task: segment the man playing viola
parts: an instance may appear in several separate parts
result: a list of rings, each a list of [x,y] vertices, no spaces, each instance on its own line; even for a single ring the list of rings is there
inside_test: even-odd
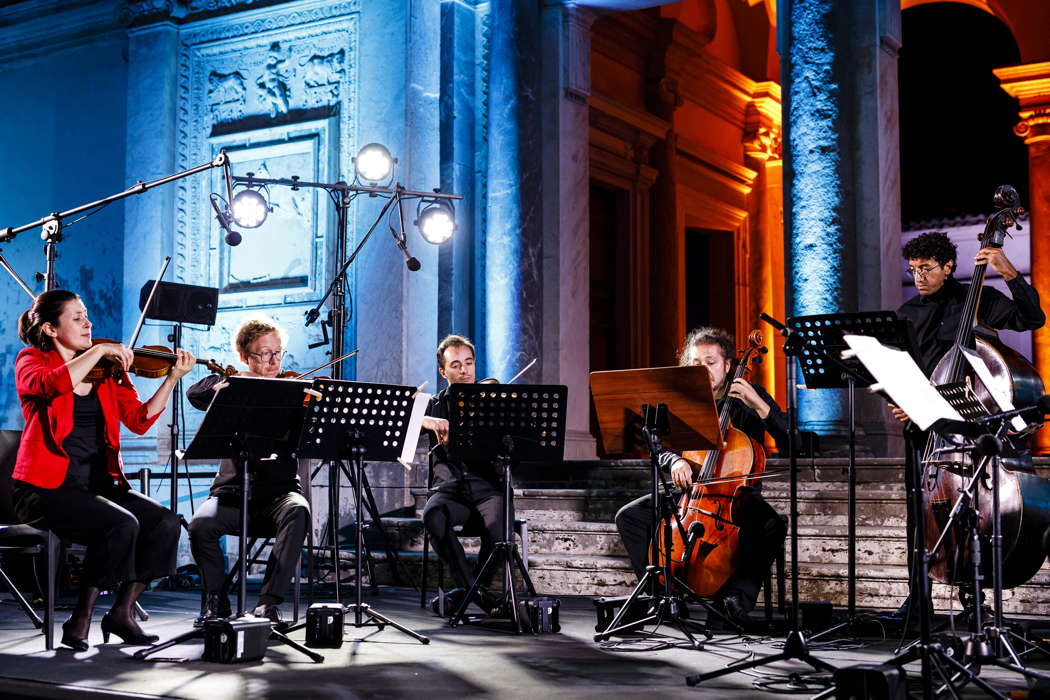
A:
[[[301,548],[311,521],[308,503],[302,492],[298,475],[298,461],[288,453],[277,455],[276,459],[250,462],[252,478],[249,500],[249,528],[275,533],[259,600],[253,612],[257,616],[269,618],[276,625],[283,624],[278,610],[299,564]],[[206,596],[198,624],[209,618],[230,616],[230,603],[222,586],[225,579],[225,559],[219,544],[220,537],[240,531],[241,477],[230,460],[223,460],[211,488],[210,496],[192,517],[189,527],[192,554],[201,570]],[[287,339],[286,332],[268,320],[249,319],[240,326],[234,337],[234,344],[247,371],[237,372],[238,376],[274,378],[281,374],[281,364]],[[219,375],[209,375],[187,390],[187,398],[195,408],[206,410],[224,378]]]
[[[492,462],[468,463],[450,460],[446,451],[449,435],[447,389],[434,395],[429,402],[422,427],[429,433],[432,447],[430,455],[434,491],[424,507],[423,519],[436,552],[449,568],[458,588],[449,592],[449,602],[452,609],[458,608],[471,585],[474,574],[469,566],[462,546],[454,528],[476,523],[481,526],[481,547],[477,562],[479,568],[492,552],[494,544],[502,539],[502,516],[504,505],[502,479]],[[466,337],[450,334],[437,347],[436,354],[440,374],[450,385],[460,383],[473,384],[475,380],[475,347]],[[480,581],[479,605],[489,613],[502,598],[487,590],[495,570],[491,569],[486,580]],[[437,598],[432,605],[437,612]]]
[[[739,528],[740,566],[716,594],[716,605],[731,619],[739,624],[755,606],[759,588],[780,548],[786,533],[785,523],[753,487],[742,487],[734,498],[732,513],[734,522]],[[761,445],[766,431],[771,435],[782,453],[787,452],[787,419],[775,401],[766,391],[739,377],[731,383],[725,396],[717,397],[719,410],[725,400],[730,400],[729,416],[733,425]],[[708,369],[712,386],[717,391],[731,370],[735,343],[725,330],[709,327],[698,327],[687,335],[679,360],[681,366],[703,366]],[[651,495],[646,495],[623,506],[615,516],[616,525],[637,576],[642,578],[648,565],[652,533]],[[700,467],[667,450],[657,457],[662,469],[670,468],[671,480],[677,488],[690,489]]]

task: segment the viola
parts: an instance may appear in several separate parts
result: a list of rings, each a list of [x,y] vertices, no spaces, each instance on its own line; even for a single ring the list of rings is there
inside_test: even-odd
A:
[[[760,444],[732,425],[729,416],[731,405],[740,399],[726,396],[733,381],[744,376],[752,363],[759,363],[764,350],[761,331],[755,330],[749,334],[747,348],[741,352],[741,358],[719,387],[717,393],[726,397],[719,413],[720,432],[725,436],[721,450],[685,451],[681,458],[701,467],[690,490],[683,495],[678,506],[678,516],[682,527],[673,527],[670,560],[673,575],[686,582],[693,591],[702,596],[714,595],[735,572],[738,566],[739,527],[733,523],[733,508],[743,488],[760,478],[765,469],[765,452]],[[662,561],[662,539],[655,538],[651,561]]]
[[[294,370],[285,370],[277,374],[275,378],[284,379],[294,379],[303,378],[314,374],[319,371],[357,354],[360,351],[356,349],[306,372],[298,372]],[[316,377],[319,378],[329,378],[327,377]]]
[[[995,330],[978,325],[977,313],[987,265],[982,263],[975,268],[963,309],[954,345],[937,364],[930,379],[936,385],[967,381],[986,407],[995,405],[992,391],[1009,397],[1015,406],[1033,405],[1044,392],[1043,383],[1035,369],[1024,357],[1001,342]],[[1023,444],[1019,450],[1004,454],[995,477],[999,482],[1003,556],[1003,588],[1010,588],[1023,584],[1032,578],[1046,559],[1042,538],[1050,522],[1050,482],[1031,473],[1031,456]],[[921,484],[925,491],[925,508],[927,547],[932,549],[945,529],[951,509],[974,469],[973,459],[968,451],[951,449],[941,437],[931,434],[923,461],[924,473]],[[930,577],[936,581],[950,583],[968,580],[972,569],[969,544],[961,527],[948,532],[943,545],[930,554]],[[982,247],[1003,247],[1007,231],[1024,211],[1013,188],[1005,186],[997,189],[994,201],[998,210],[987,220],[984,231],[979,237]],[[990,477],[981,483],[977,493],[982,549],[989,546],[992,525]],[[998,386],[986,387],[975,376],[961,348],[975,349]],[[984,574],[990,576],[991,555],[981,557]]]
[[[145,346],[131,348],[134,354],[134,359],[129,371],[135,375],[147,378],[158,378],[166,376],[178,359],[178,355],[169,348],[162,346]],[[86,380],[95,381],[120,374],[123,370],[121,364],[105,357],[87,375]],[[236,369],[231,365],[224,367],[213,360],[196,359],[196,364],[204,365],[213,372],[226,377],[236,373]],[[118,343],[112,339],[94,338],[91,345]]]

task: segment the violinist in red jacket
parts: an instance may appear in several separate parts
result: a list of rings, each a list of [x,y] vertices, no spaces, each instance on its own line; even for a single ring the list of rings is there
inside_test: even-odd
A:
[[[31,309],[21,315],[18,335],[27,346],[16,359],[16,384],[25,423],[14,472],[14,507],[19,519],[52,530],[61,538],[87,545],[80,595],[70,618],[63,625],[62,643],[78,651],[86,650],[93,608],[101,589],[117,589],[116,601],[100,622],[105,643],[112,632],[126,643],[143,645],[157,641],[157,636],[144,633],[132,616],[134,603],[151,580],[174,573],[180,525],[177,515],[144,495],[131,490],[123,472],[120,451],[120,422],[137,434],[145,433],[161,414],[178,379],[194,366],[194,357],[181,349],[171,370],[150,399],[142,403],[126,372],[133,360],[133,350],[116,343],[92,344],[91,324],[86,307],[76,293],[54,289],[37,297]],[[117,373],[98,380],[88,380],[89,372],[101,362],[113,365]]]

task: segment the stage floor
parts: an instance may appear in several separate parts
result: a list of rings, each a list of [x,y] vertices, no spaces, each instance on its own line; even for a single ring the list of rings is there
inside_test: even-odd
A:
[[[631,638],[618,644],[619,650],[593,643],[595,616],[590,598],[562,598],[561,634],[522,637],[474,625],[448,628],[441,619],[418,607],[418,594],[405,589],[383,589],[381,595],[365,597],[379,612],[432,639],[427,646],[392,628],[347,628],[341,649],[320,649],[326,660],[318,665],[289,647],[273,643],[263,661],[231,665],[202,662],[202,642],[194,642],[158,652],[159,657],[189,659],[185,662],[143,662],[130,657],[137,647],[101,643],[97,613],[90,640],[95,646],[82,654],[63,648],[46,653],[42,637],[9,599],[0,604],[0,697],[8,700],[28,697],[183,698],[214,700],[237,698],[455,698],[498,697],[539,699],[633,697],[650,693],[660,697],[709,697],[734,698],[773,697],[758,686],[768,680],[780,691],[789,689],[788,674],[811,671],[798,662],[774,664],[751,673],[738,672],[690,689],[684,684],[686,675],[721,668],[731,661],[775,653],[779,636],[750,640],[718,634],[699,651],[686,648],[653,649],[654,641]],[[198,609],[199,593],[159,591],[145,594],[142,601],[152,616],[145,628],[165,638],[187,631]],[[853,643],[814,647],[814,653],[835,666],[881,662],[889,658],[897,640],[868,639]],[[1003,694],[1026,687],[1019,676],[996,668],[982,676]],[[795,691],[808,698],[820,691],[818,686]],[[970,686],[965,697],[985,697],[984,692]],[[1032,659],[1033,668],[1050,669],[1050,664]],[[302,642],[306,631],[299,630],[291,638]],[[910,666],[910,675],[918,675],[918,665]]]

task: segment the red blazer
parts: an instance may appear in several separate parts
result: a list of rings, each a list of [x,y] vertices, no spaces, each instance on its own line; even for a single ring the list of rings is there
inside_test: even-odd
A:
[[[55,489],[64,482],[70,458],[62,447],[63,440],[71,433],[73,425],[73,386],[64,362],[57,351],[43,351],[32,347],[21,350],[16,360],[16,384],[25,424],[12,477],[42,488]],[[120,451],[120,422],[137,434],[144,434],[164,411],[148,419],[146,404],[142,403],[128,376],[119,385],[113,377],[101,381],[97,388],[104,423],[102,451],[107,469],[117,483],[129,486],[123,472]]]

